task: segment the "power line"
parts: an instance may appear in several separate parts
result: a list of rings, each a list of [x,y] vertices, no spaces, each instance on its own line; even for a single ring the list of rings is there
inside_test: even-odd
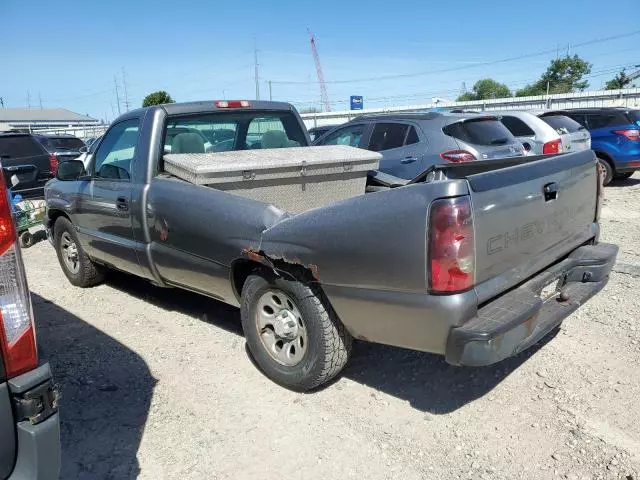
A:
[[[386,75],[381,76],[357,78],[344,80],[338,80],[326,81],[327,84],[342,84],[364,82],[385,80],[416,77],[428,75],[458,71],[481,66],[487,66],[510,62],[544,55],[552,54],[558,51],[556,46],[552,49],[541,50],[537,52],[510,57],[492,61],[480,62],[476,64],[464,65],[460,66],[414,73]],[[579,43],[572,44],[573,49],[580,47],[596,44],[633,36],[640,34],[640,30],[613,36],[599,38]],[[273,83],[278,84],[300,84],[317,83],[319,82],[281,81],[274,80]]]

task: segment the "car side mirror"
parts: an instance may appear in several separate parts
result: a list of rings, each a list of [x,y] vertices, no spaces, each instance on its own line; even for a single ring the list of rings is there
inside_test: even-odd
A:
[[[85,145],[85,146],[80,147],[79,150],[80,153],[87,153],[89,149],[89,147]]]
[[[56,173],[56,179],[63,181],[71,181],[78,180],[81,176],[86,174],[83,162],[78,160],[71,160],[67,161],[61,162],[58,166]]]
[[[527,152],[531,151],[532,147],[528,142],[523,142],[522,144],[524,148],[525,151]]]

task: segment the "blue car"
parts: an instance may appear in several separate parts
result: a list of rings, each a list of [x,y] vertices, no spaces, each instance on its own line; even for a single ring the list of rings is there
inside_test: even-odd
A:
[[[625,179],[631,177],[636,170],[640,170],[640,110],[625,108],[614,107],[612,108],[587,108],[573,109],[551,112],[546,112],[540,116],[560,114],[570,117],[588,129],[591,135],[591,145],[605,172],[604,181],[605,186],[614,179]]]

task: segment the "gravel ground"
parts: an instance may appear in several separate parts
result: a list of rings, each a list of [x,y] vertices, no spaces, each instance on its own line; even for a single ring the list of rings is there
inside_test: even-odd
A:
[[[606,188],[602,239],[620,244],[619,262],[606,289],[564,322],[561,329],[524,354],[489,368],[453,368],[437,356],[359,342],[346,372],[328,387],[311,394],[296,394],[272,384],[252,364],[247,355],[236,309],[189,293],[160,289],[125,275],[113,275],[105,285],[85,290],[74,288],[64,278],[52,248],[44,241],[24,252],[33,300],[42,357],[50,361],[62,391],[63,479],[244,479],[316,478],[417,479],[639,479],[640,465],[640,325],[640,251],[635,247],[640,236],[640,177]]]

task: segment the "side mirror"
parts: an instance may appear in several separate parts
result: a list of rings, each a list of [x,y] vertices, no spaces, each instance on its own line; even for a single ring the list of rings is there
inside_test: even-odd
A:
[[[85,145],[85,146],[80,147],[78,151],[81,153],[87,153],[89,149],[89,147]]]
[[[63,181],[73,181],[78,179],[78,178],[86,173],[83,162],[78,160],[71,160],[67,161],[61,162],[58,166],[56,173],[56,179]]]
[[[530,152],[532,148],[531,144],[530,144],[527,142],[523,142],[522,144],[526,152]]]

